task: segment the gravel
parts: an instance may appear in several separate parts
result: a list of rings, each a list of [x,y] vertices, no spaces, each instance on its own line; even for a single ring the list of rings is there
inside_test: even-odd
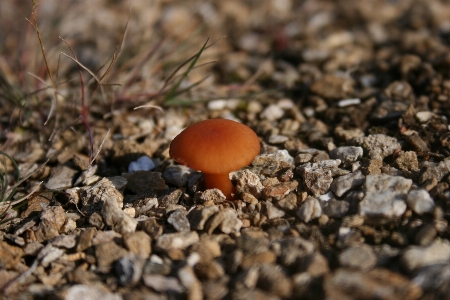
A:
[[[31,14],[13,1],[2,2],[0,12],[0,48],[0,138],[1,150],[13,158],[21,174],[2,152],[2,197],[12,201],[0,203],[1,218],[0,231],[0,293],[9,299],[311,299],[447,299],[450,292],[450,248],[448,224],[450,216],[450,119],[449,39],[450,4],[440,0],[358,1],[344,4],[340,1],[266,1],[263,5],[252,1],[210,2],[191,0],[187,1],[138,1],[130,8],[126,1],[93,1],[89,6],[89,22],[84,1],[40,2],[35,11],[54,80],[49,78],[35,37],[23,25],[23,18]],[[170,141],[186,127],[198,121],[220,117],[232,119],[249,126],[258,136],[262,150],[249,165],[228,175],[235,188],[235,198],[229,201],[219,189],[205,190],[204,174],[176,163],[169,155]],[[54,61],[54,49],[70,54],[57,37],[66,37],[81,63],[86,107],[81,107],[79,78],[74,60]],[[24,72],[35,74],[40,80],[23,77]],[[207,37],[212,38],[197,57]],[[188,145],[194,150],[203,144]],[[121,43],[125,23],[127,33]]]

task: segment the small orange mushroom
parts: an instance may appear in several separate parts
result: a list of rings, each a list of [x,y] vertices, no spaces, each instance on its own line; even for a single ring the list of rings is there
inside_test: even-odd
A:
[[[203,172],[207,189],[217,188],[221,190],[228,199],[233,199],[232,195],[235,189],[229,178],[229,173],[239,169],[250,164],[256,155],[260,154],[260,143],[258,138],[254,131],[247,126],[237,122],[225,119],[211,119],[196,123],[188,127],[182,132],[174,138],[170,145],[170,156],[179,163]]]

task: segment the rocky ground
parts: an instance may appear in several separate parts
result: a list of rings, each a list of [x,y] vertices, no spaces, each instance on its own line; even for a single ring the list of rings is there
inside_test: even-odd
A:
[[[0,150],[1,162],[0,289],[4,299],[390,299],[450,299],[450,248],[448,224],[450,205],[450,137],[448,120],[450,104],[450,3],[436,0],[356,1],[311,0],[145,1],[52,1],[26,2],[6,0],[0,2]],[[169,156],[169,142],[188,125],[201,120],[218,117],[232,119],[250,126],[261,139],[261,152],[249,166],[230,174],[237,191],[236,201],[229,201],[217,190],[205,190],[202,174],[174,162]]]

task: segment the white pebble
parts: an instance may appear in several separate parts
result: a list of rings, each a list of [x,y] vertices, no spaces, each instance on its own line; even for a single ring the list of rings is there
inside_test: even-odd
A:
[[[407,198],[407,203],[410,208],[416,213],[420,215],[421,215],[425,213],[432,213],[435,206],[433,199],[431,197],[427,191],[423,189],[419,189],[421,190],[411,190],[408,195]]]
[[[138,171],[148,171],[152,170],[156,167],[153,161],[150,157],[146,156],[141,156],[140,158],[135,161],[130,163],[128,167],[128,173],[132,173]]]
[[[344,107],[353,105],[357,105],[361,103],[361,100],[359,98],[355,98],[353,99],[345,99],[338,102],[338,106],[340,107]]]
[[[269,121],[274,121],[279,119],[284,116],[284,111],[281,107],[277,106],[279,105],[271,104],[264,109],[260,116],[261,118],[266,119]]]

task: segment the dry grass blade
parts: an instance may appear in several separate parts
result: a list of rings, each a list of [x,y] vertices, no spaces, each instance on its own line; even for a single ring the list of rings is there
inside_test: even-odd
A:
[[[110,131],[110,129],[109,127],[107,132],[103,138],[101,144],[100,144],[98,149],[94,157],[90,160],[90,164],[92,165],[94,161],[95,161],[99,154],[100,153],[105,141],[106,141],[106,137],[107,137]]]

